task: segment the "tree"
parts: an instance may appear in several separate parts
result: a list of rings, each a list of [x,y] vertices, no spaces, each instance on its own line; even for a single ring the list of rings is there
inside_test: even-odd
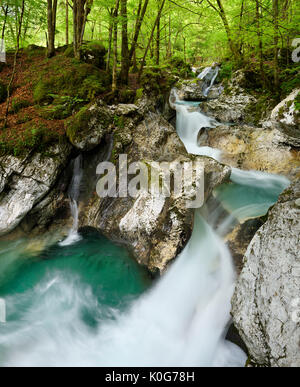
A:
[[[73,36],[74,54],[75,58],[80,59],[80,48],[82,44],[84,36],[85,28],[88,16],[92,10],[93,0],[73,0]]]
[[[120,0],[116,0],[115,9],[114,8],[113,19],[113,61],[112,82],[112,91],[115,92],[117,88],[117,72],[118,52],[118,16],[119,10]]]
[[[57,0],[47,0],[47,4],[48,6],[47,11],[48,31],[48,57],[53,57],[55,54],[55,38],[56,22],[57,4]]]

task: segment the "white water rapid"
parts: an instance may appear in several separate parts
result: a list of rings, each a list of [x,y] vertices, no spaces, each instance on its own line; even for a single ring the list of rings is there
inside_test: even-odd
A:
[[[82,167],[82,155],[80,155],[74,160],[73,175],[69,190],[70,207],[71,213],[73,220],[73,224],[66,239],[59,244],[63,247],[68,246],[77,242],[81,239],[81,238],[78,232],[79,216],[78,202],[80,193],[80,186],[83,174]]]

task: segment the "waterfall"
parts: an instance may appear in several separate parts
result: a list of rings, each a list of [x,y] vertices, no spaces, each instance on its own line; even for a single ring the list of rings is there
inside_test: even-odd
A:
[[[230,255],[225,245],[197,211],[192,237],[184,250],[162,278],[156,284],[152,289],[135,301],[126,312],[111,310],[112,318],[104,317],[105,306],[101,304],[101,298],[97,299],[88,282],[82,280],[72,271],[63,272],[56,270],[49,272],[34,288],[30,288],[21,298],[17,293],[6,298],[10,308],[22,309],[23,301],[27,307],[22,313],[22,319],[7,325],[0,333],[0,345],[6,349],[5,361],[0,361],[1,366],[112,366],[144,367],[219,366],[244,366],[246,357],[238,347],[224,340],[230,318],[230,302],[234,287],[235,275]],[[100,326],[93,329],[82,321],[83,310],[96,310],[94,317]],[[83,266],[86,260],[81,260]]]
[[[214,84],[217,77],[219,73],[220,69],[220,67],[218,66],[210,66],[212,67],[207,67],[198,75],[198,79],[205,81],[204,82],[203,89],[203,94],[206,98],[208,95],[210,90]]]
[[[83,173],[82,168],[82,155],[79,155],[74,161],[73,173],[72,180],[70,185],[68,194],[70,201],[70,207],[71,213],[73,220],[73,224],[71,229],[70,229],[68,237],[63,241],[60,244],[62,247],[70,245],[79,241],[81,238],[78,232],[79,216],[78,202],[80,194],[80,186],[82,178]]]
[[[209,147],[198,145],[198,136],[201,129],[206,128],[215,128],[218,124],[215,120],[208,117],[196,109],[195,110],[195,105],[188,102],[184,103],[178,99],[178,95],[175,89],[173,89],[170,98],[170,104],[177,113],[176,127],[178,135],[184,144],[188,153],[197,155],[208,156],[220,161],[222,153],[220,150]]]

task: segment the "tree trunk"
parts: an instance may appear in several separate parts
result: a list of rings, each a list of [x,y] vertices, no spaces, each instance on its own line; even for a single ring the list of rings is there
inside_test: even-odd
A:
[[[162,2],[159,10],[153,27],[151,33],[144,55],[138,77],[139,81],[143,72],[144,67],[147,55],[152,41],[156,27],[157,27],[158,21],[161,17],[162,12],[165,4],[166,0],[162,0]]]
[[[2,30],[1,39],[4,40],[5,34],[6,23],[7,19],[8,11],[8,4],[5,9],[4,9],[3,5],[2,8],[4,12],[4,20]]]
[[[127,85],[128,83],[128,79],[130,64],[129,56],[128,39],[128,25],[127,4],[127,0],[121,0],[121,6],[122,28],[122,50],[121,54],[122,58],[121,65],[121,73],[120,75],[121,83]]]
[[[112,39],[114,23],[113,18],[113,14],[114,10],[112,8],[109,12],[110,17],[109,34],[108,50],[106,66],[106,71],[109,72],[110,68],[111,53],[112,49]]]
[[[256,0],[256,16],[257,32],[259,47],[259,54],[260,72],[264,88],[266,84],[266,79],[264,70],[263,61],[263,44],[262,39],[261,20],[261,7],[259,1],[260,0]]]
[[[218,9],[210,0],[206,0],[212,8],[219,14],[222,20],[226,33],[229,47],[236,61],[240,60],[240,55],[236,46],[233,40],[231,31],[226,14],[221,0],[217,0]]]
[[[66,45],[70,44],[69,43],[69,7],[68,0],[66,0]]]
[[[159,66],[160,62],[160,18],[157,23],[156,41],[156,65]]]
[[[274,83],[275,91],[278,91],[279,85],[279,63],[278,58],[279,50],[278,46],[279,38],[279,5],[278,0],[273,0],[273,14],[274,34]]]
[[[25,8],[25,0],[22,0],[21,15],[20,13],[19,23],[19,27],[17,33],[17,43],[14,57],[14,61],[12,74],[9,83],[7,87],[7,99],[5,117],[4,124],[4,128],[6,127],[9,110],[9,109],[11,94],[10,95],[12,85],[14,80],[16,70],[17,58],[20,47],[20,39],[22,28],[23,19]]]
[[[88,16],[91,11],[93,0],[73,0],[73,31],[74,31],[73,35],[74,54],[75,58],[80,59],[80,48],[83,41],[85,28]]]
[[[57,4],[57,0],[47,0],[47,13],[48,33],[48,56],[49,58],[54,56],[55,54],[55,40],[56,20]]]
[[[116,4],[114,12],[113,21],[113,62],[112,83],[112,90],[114,93],[117,89],[117,71],[118,51],[118,16],[120,0],[116,0]]]

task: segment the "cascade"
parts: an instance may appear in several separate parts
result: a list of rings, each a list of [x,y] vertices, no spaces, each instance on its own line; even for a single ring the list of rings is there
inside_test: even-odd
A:
[[[80,186],[83,174],[82,167],[82,155],[80,155],[74,160],[73,175],[72,180],[70,185],[68,195],[69,193],[71,215],[73,219],[73,224],[66,239],[59,244],[63,247],[78,242],[81,238],[78,232],[79,216],[78,202],[80,194]]]

